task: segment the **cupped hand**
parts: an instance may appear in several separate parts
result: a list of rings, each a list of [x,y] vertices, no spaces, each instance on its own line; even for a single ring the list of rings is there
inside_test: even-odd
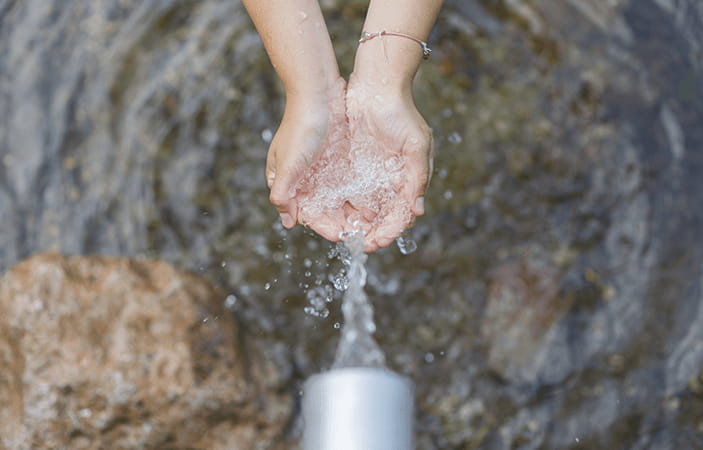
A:
[[[277,209],[280,215],[282,224],[287,228],[292,228],[298,222],[311,226],[318,233],[331,240],[339,240],[338,222],[344,221],[343,213],[335,211],[327,211],[312,219],[305,212],[299,214],[300,200],[308,195],[305,189],[305,178],[309,177],[311,169],[320,159],[325,150],[335,145],[339,141],[347,137],[347,127],[345,115],[345,82],[341,77],[321,94],[292,96],[288,99],[282,121],[270,145],[267,157],[266,170],[267,183],[270,190],[270,201]]]
[[[352,74],[347,90],[347,110],[351,147],[350,152],[352,161],[367,160],[372,161],[368,170],[380,172],[374,174],[378,184],[373,195],[357,199],[357,205],[352,201],[351,206],[361,213],[360,227],[366,234],[366,251],[370,252],[389,245],[413,222],[415,217],[424,214],[424,194],[431,177],[433,152],[433,142],[431,130],[415,106],[410,91],[395,91],[382,83],[365,81],[363,77]]]
[[[344,233],[361,231],[365,234],[366,251],[371,252],[388,245],[424,211],[424,192],[431,174],[433,145],[431,131],[415,106],[411,94],[390,90],[352,74],[345,98],[345,85],[341,79],[332,93],[326,97],[326,103],[311,103],[287,106],[283,121],[272,142],[267,163],[267,177],[271,191],[271,201],[278,208],[284,227],[291,228],[297,222],[309,227],[331,241],[338,241]]]

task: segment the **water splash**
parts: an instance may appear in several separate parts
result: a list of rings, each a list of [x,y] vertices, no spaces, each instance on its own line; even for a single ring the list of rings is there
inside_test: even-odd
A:
[[[332,286],[326,285],[324,286],[316,286],[309,289],[306,294],[308,304],[304,309],[304,313],[317,317],[324,318],[328,317],[330,312],[326,305],[334,300]]]
[[[363,233],[357,232],[346,237],[342,243],[338,244],[337,251],[346,268],[348,286],[343,298],[342,307],[344,322],[333,368],[337,369],[348,367],[374,367],[381,368],[385,367],[385,356],[373,337],[376,328],[373,318],[373,309],[364,290],[367,273],[364,264],[368,257],[363,251],[365,245]]]

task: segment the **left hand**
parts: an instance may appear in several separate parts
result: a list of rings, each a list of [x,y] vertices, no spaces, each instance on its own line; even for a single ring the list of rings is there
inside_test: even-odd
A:
[[[312,218],[299,208],[300,198],[306,196],[306,192],[300,192],[299,188],[304,177],[316,164],[326,149],[337,144],[340,135],[346,137],[347,122],[344,115],[346,82],[339,77],[320,93],[315,95],[307,93],[299,96],[289,96],[282,121],[271,143],[267,156],[266,173],[267,183],[270,189],[270,200],[280,213],[282,224],[287,228],[291,228],[298,222],[308,225],[324,237],[333,240],[338,240],[341,226],[337,223],[346,221],[340,212],[332,211],[327,214]]]

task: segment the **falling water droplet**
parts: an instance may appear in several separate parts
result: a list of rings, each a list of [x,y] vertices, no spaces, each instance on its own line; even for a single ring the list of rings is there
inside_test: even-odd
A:
[[[336,275],[335,275],[333,280],[333,284],[336,289],[340,291],[346,291],[349,286],[349,281],[347,276],[346,276],[344,272],[341,272]]]
[[[412,253],[417,250],[417,245],[415,241],[411,239],[407,238],[401,236],[401,237],[396,238],[396,242],[402,254],[407,255]]]
[[[453,144],[459,144],[462,142],[462,138],[460,134],[459,133],[455,131],[456,132],[451,133],[449,137],[448,136],[448,141]]]
[[[304,312],[307,314],[315,317],[324,318],[328,317],[330,313],[328,309],[326,308],[321,309],[317,309],[313,306],[310,305],[303,308]]]
[[[233,310],[238,300],[236,296],[231,294],[226,297],[226,298],[224,302],[224,306],[229,310]]]
[[[273,137],[273,133],[270,129],[266,128],[261,132],[261,136],[262,140],[266,143],[270,143],[271,142]]]

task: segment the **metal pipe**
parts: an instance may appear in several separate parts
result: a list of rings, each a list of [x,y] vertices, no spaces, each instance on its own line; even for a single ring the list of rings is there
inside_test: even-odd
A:
[[[303,440],[305,450],[410,450],[414,449],[413,422],[413,385],[410,380],[385,369],[363,368],[344,368],[316,375],[307,380],[304,387],[303,402],[304,433]]]

